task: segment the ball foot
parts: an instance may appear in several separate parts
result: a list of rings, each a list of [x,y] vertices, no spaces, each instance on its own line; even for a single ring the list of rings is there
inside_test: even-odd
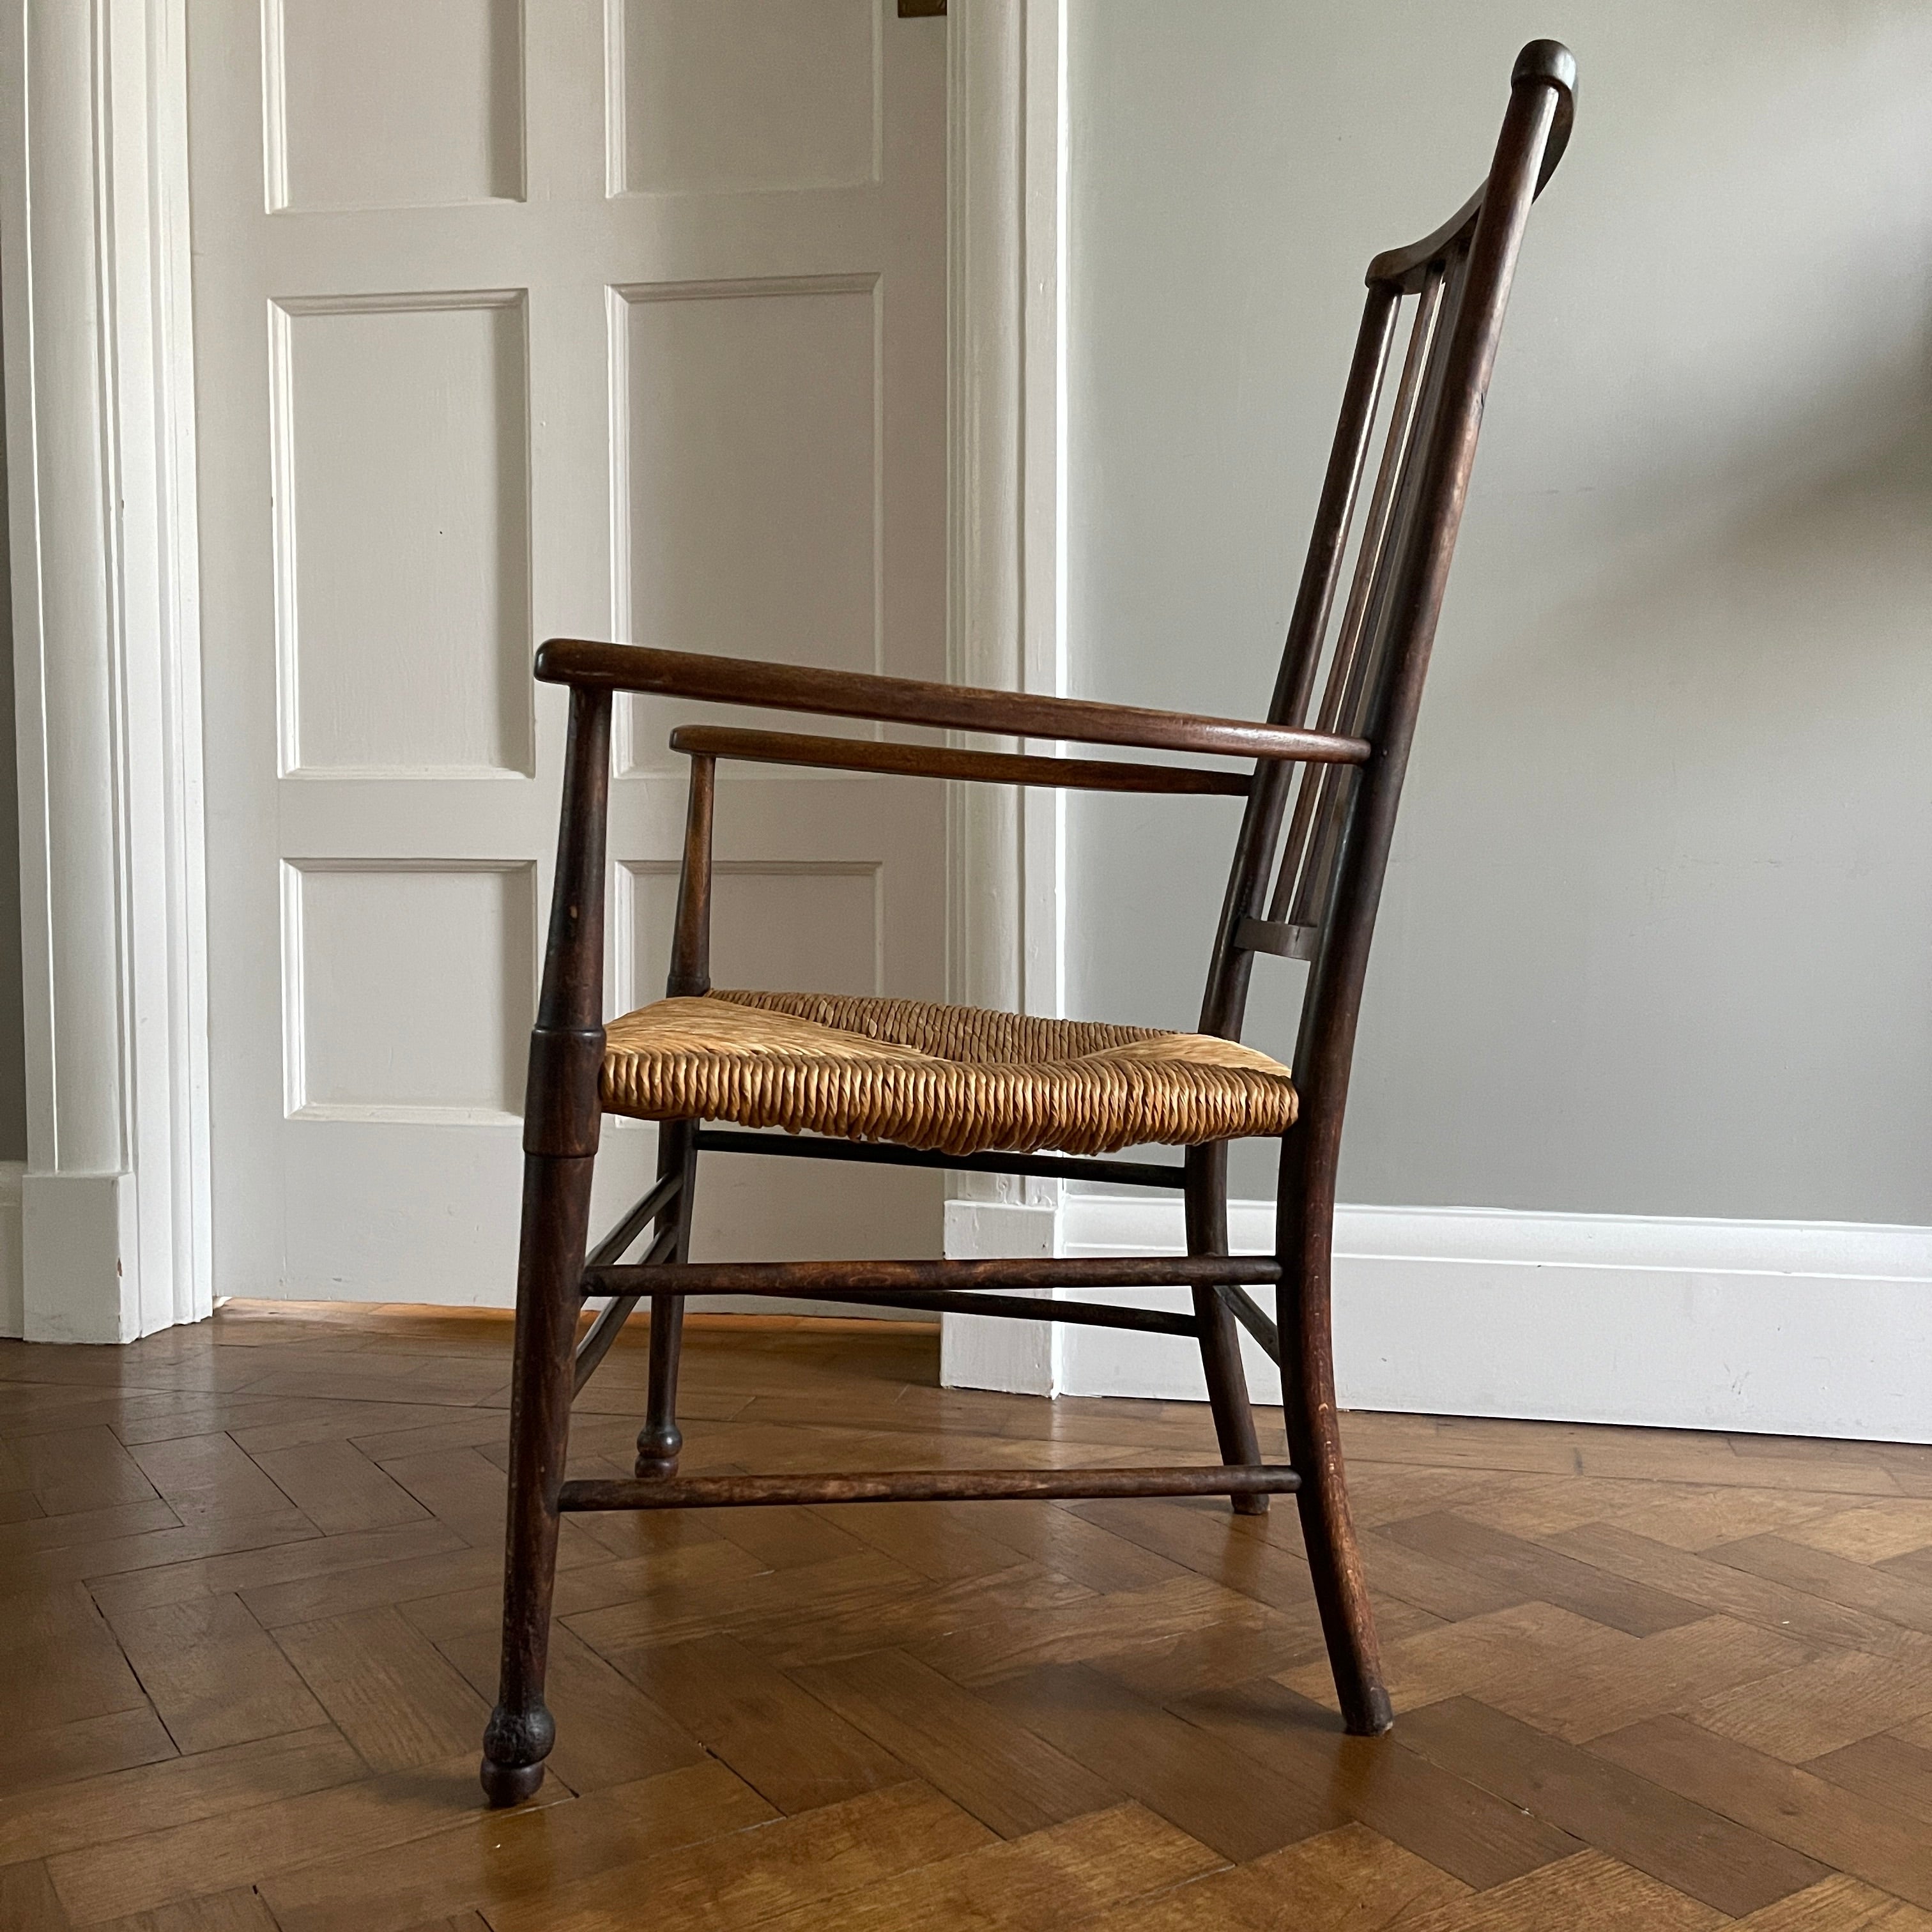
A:
[[[490,1808],[504,1808],[521,1802],[536,1794],[544,1778],[544,1766],[542,1762],[522,1766],[502,1765],[485,1756],[481,1762],[480,1782]]]
[[[647,1426],[638,1436],[634,1472],[638,1478],[645,1480],[669,1479],[676,1474],[682,1441],[682,1432],[674,1423],[653,1428]]]

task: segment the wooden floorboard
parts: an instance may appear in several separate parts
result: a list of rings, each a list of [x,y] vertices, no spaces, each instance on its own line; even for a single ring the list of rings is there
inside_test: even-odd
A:
[[[540,1799],[510,1815],[482,1810],[474,1768],[496,1667],[510,1330],[478,1311],[257,1303],[116,1351],[0,1345],[0,1634],[10,1751],[0,1771],[0,1928],[21,1932],[577,1932],[612,1928],[1219,1932],[1932,1932],[1932,1448],[1403,1416],[1346,1417],[1353,1490],[1398,1724],[1374,1742],[1342,1734],[1293,1504],[1241,1519],[1211,1499],[913,1505],[580,1518],[564,1526],[550,1677],[560,1737]],[[1128,1464],[1211,1458],[1208,1417],[1190,1403],[1035,1400],[938,1388],[935,1336],[906,1324],[694,1322],[686,1341],[686,1466],[691,1472]],[[578,1412],[572,1473],[623,1474],[643,1399],[643,1323],[622,1340]]]

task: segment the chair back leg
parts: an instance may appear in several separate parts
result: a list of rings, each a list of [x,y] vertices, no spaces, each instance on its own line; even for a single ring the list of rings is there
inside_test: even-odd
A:
[[[1378,1639],[1346,1494],[1333,1362],[1330,1292],[1334,1186],[1333,1160],[1321,1157],[1306,1126],[1298,1126],[1284,1139],[1276,1240],[1283,1270],[1277,1309],[1290,1462],[1301,1476],[1298,1498],[1305,1546],[1342,1714],[1351,1734],[1378,1736],[1393,1724],[1392,1708],[1383,1682]]]
[[[1223,1462],[1229,1465],[1259,1465],[1261,1456],[1234,1318],[1217,1290],[1208,1286],[1192,1289],[1193,1310],[1200,1326],[1200,1349],[1216,1436]],[[1227,1254],[1227,1144],[1224,1142],[1190,1148],[1186,1151],[1184,1197],[1189,1252],[1192,1256]],[[1257,1515],[1267,1513],[1269,1499],[1265,1493],[1249,1492],[1230,1498],[1234,1514]]]
[[[675,1418],[685,1297],[659,1293],[650,1299],[649,1380],[646,1421],[638,1435],[634,1471],[638,1478],[670,1478],[676,1474],[683,1437]],[[660,1178],[680,1172],[682,1182],[669,1214],[674,1223],[676,1244],[667,1259],[678,1263],[688,1262],[694,1208],[697,1155],[695,1121],[673,1121],[661,1125]]]

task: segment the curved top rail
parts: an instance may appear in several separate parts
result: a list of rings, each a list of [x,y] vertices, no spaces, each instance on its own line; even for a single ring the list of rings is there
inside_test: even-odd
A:
[[[1537,193],[1540,195],[1564,156],[1570,138],[1574,118],[1576,64],[1574,56],[1561,42],[1540,39],[1526,44],[1520,53],[1512,73],[1511,87],[1525,80],[1546,80],[1557,89],[1556,110],[1538,173]],[[1474,232],[1487,188],[1487,179],[1442,226],[1417,242],[1377,255],[1370,262],[1364,280],[1368,286],[1391,285],[1400,292],[1414,292],[1424,272]]]

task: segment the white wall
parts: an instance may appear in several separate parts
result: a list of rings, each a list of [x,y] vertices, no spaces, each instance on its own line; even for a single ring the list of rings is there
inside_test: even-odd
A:
[[[1425,705],[1362,1016],[1338,1218],[1337,1370],[1342,1401],[1366,1406],[1932,1439],[1932,2],[1467,0],[1070,0],[1070,650],[1076,689],[1120,701],[1255,716],[1267,700],[1353,338],[1368,256],[1432,229],[1481,177],[1521,43],[1552,34],[1574,49],[1581,76],[1574,142],[1528,232]],[[1144,1024],[1192,1024],[1237,816],[1228,804],[1080,796],[1070,807],[1070,1010]],[[1202,1393],[1191,1350],[1074,1330],[1045,1355],[968,1362],[949,1336],[948,1370],[997,1386],[1169,1396]],[[1143,1252],[1181,1242],[1176,1207],[1094,1193],[1043,1219],[1020,1208],[955,1211],[948,1252]],[[1288,1055],[1302,969],[1258,960],[1250,1037]],[[1237,1153],[1237,1248],[1269,1244],[1271,1165],[1258,1145]]]
[[[1525,247],[1424,716],[1367,994],[1342,1174],[1352,1202],[1819,1221],[1932,1224],[1932,3],[1708,0],[1705,3],[1394,0],[1072,0],[1070,410],[1071,650],[1077,689],[1120,700],[1252,714],[1266,700],[1372,253],[1432,228],[1480,178],[1519,44],[1550,34],[1573,46],[1581,74],[1576,136]],[[1192,1023],[1234,820],[1228,806],[1082,798],[1072,826],[1072,1011],[1150,1024]],[[1262,962],[1252,1037],[1286,1052],[1297,969]],[[1268,1192],[1264,1167],[1238,1169],[1237,1194]]]

